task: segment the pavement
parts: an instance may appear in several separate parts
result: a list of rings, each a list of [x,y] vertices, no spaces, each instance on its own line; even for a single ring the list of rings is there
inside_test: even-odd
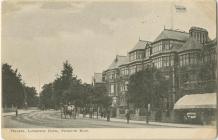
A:
[[[164,126],[172,127],[185,128],[200,128],[198,127],[203,128],[201,127],[208,128],[212,128],[217,126],[209,125],[201,125],[191,124],[187,124],[171,123],[157,122],[153,122],[149,121],[150,126],[151,125]],[[134,120],[130,120],[129,123],[139,124],[143,124],[145,125],[147,124],[146,121],[140,121]],[[110,118],[110,121],[117,122],[127,122],[127,120],[126,119]],[[106,120],[106,118],[101,118],[99,115],[98,119]],[[97,119],[97,116],[94,116],[95,119]],[[85,116],[88,117],[88,116],[89,115]]]
[[[36,109],[18,109],[18,114],[26,114],[37,111]],[[16,116],[16,112],[2,112],[1,114],[3,117],[8,116]]]
[[[79,128],[80,126],[84,127],[90,126],[91,127],[119,127],[119,125],[126,127],[140,127],[144,126],[155,127],[163,127],[192,128],[212,128],[216,126],[207,125],[203,125],[185,124],[172,123],[154,122],[149,122],[149,124],[148,124],[144,121],[130,120],[129,124],[127,124],[125,119],[111,118],[110,117],[110,122],[106,121],[106,118],[102,118],[99,116],[97,120],[97,116],[93,116],[93,118],[89,118],[87,114],[84,119],[82,114],[80,114],[76,120],[78,120],[79,121],[75,121],[74,119],[69,120],[60,118],[60,111],[54,111],[50,110],[46,111],[36,110],[27,110],[21,109],[23,110],[18,110],[18,116],[17,118],[15,112],[12,112],[2,113],[3,118],[7,120],[13,120],[14,122],[15,123],[11,125],[16,126],[14,124],[22,122],[26,125],[30,124],[33,125],[39,125],[37,124],[44,126],[44,124],[48,123],[47,127],[48,126],[54,126],[54,127],[58,126],[63,127],[67,126],[72,127],[78,126]],[[58,121],[62,121],[62,123],[63,123],[63,120],[66,124],[65,125],[61,124],[58,124]],[[108,123],[106,125],[105,122],[107,122]],[[84,123],[84,126],[83,125],[82,123]],[[71,125],[69,123],[70,121]],[[53,125],[50,124],[52,123]]]

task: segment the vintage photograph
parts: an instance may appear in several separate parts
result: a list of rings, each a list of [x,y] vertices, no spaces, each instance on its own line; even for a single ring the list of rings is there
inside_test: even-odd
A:
[[[217,63],[216,14],[216,1],[212,0],[202,1],[198,0],[188,1],[184,0],[106,1],[70,1],[66,0],[50,1],[12,1],[2,1],[2,31],[1,35],[2,45],[1,49],[2,87],[2,128],[124,128],[216,128],[217,118],[216,114],[217,104]]]

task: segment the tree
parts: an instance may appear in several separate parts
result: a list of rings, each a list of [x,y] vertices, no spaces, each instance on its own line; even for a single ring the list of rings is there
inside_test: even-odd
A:
[[[48,83],[50,84],[45,84],[42,88],[42,92],[40,94],[40,108],[46,109],[50,108],[54,108],[54,102],[52,98],[53,95],[52,90],[52,83]]]
[[[25,89],[23,82],[22,84],[21,74],[19,74],[17,69],[15,70],[12,69],[12,66],[6,63],[2,65],[2,87],[3,107],[13,107],[11,106],[23,107],[24,103],[24,87]]]
[[[201,85],[203,89],[202,88],[203,92],[215,92],[217,87],[216,78],[216,62],[211,62],[213,61],[205,63],[204,63],[200,65],[199,76],[200,85]]]
[[[37,92],[36,91],[34,87],[30,87],[26,86],[24,82],[20,73],[19,74],[17,69],[13,70],[11,65],[10,65],[6,63],[2,65],[2,85],[3,91],[2,89],[3,105],[5,107],[10,107],[14,106],[19,107],[19,108],[24,107],[24,102],[27,102],[27,105],[30,106],[37,106],[38,102]]]
[[[63,70],[61,71],[61,75],[57,77],[56,78],[51,84],[49,87],[45,88],[44,88],[42,92],[45,94],[49,94],[45,97],[50,97],[49,102],[50,103],[52,103],[48,106],[52,107],[51,106],[55,108],[56,110],[62,104],[66,104],[70,103],[75,105],[76,107],[81,106],[83,106],[85,98],[86,91],[88,90],[84,89],[88,87],[83,85],[81,80],[76,78],[78,77],[73,74],[73,69],[71,65],[67,62],[69,61],[65,61],[63,64]]]
[[[25,93],[27,97],[26,96],[27,100],[27,105],[30,107],[34,107],[38,106],[38,104],[39,98],[38,98],[36,89],[33,87],[25,87]]]
[[[138,108],[146,107],[149,104],[151,104],[151,107],[155,108],[159,108],[161,107],[160,102],[161,104],[161,98],[167,97],[169,88],[169,80],[166,79],[160,71],[155,68],[149,68],[142,71],[138,72],[134,74],[130,77],[129,82],[127,96],[128,103],[132,103]]]
[[[97,85],[93,87],[93,93],[92,102],[95,106],[97,111],[97,119],[98,117],[98,110],[99,108],[104,109],[102,108],[107,109],[112,103],[112,101],[111,96],[110,98],[107,94],[107,91],[105,85],[103,84],[99,85]]]
[[[42,91],[40,95],[40,105],[45,107],[48,108],[53,108],[57,109],[61,104],[66,104],[70,103],[75,105],[76,107],[80,107],[88,111],[91,107],[96,106],[97,108],[101,106],[104,107],[108,107],[111,103],[111,99],[106,94],[106,90],[105,86],[95,87],[89,84],[84,83],[74,75],[72,66],[67,62],[69,61],[65,61],[63,64],[63,69],[61,72],[60,76],[56,77],[56,78],[52,83],[44,85],[42,89]]]

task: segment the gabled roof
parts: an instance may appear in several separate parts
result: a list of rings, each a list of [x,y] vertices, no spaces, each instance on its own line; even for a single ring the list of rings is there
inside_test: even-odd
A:
[[[145,49],[146,45],[151,43],[151,42],[143,40],[139,40],[135,46],[134,45],[134,49],[133,47],[130,52],[137,50]]]
[[[103,82],[102,79],[102,73],[94,73],[94,78],[93,76],[94,83],[102,83]]]
[[[184,46],[180,47],[181,48],[177,51],[180,52],[188,50],[197,49],[202,49],[203,45],[194,39],[195,38],[190,37],[183,45]]]
[[[112,63],[109,67],[108,69],[113,69],[117,68],[121,65],[129,63],[128,62],[128,57],[126,56],[120,56],[118,54]]]
[[[172,39],[184,41],[188,39],[189,38],[189,34],[186,32],[178,31],[176,30],[164,29],[154,41],[154,42],[164,39]]]

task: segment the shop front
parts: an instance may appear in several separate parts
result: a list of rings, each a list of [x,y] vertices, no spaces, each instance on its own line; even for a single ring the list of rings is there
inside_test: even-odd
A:
[[[215,125],[216,121],[216,109],[217,103],[216,98],[217,100],[217,94],[215,93],[205,93],[203,94],[196,94],[186,95],[181,98],[175,103],[174,108],[174,109],[176,113],[176,118],[177,122],[184,123],[194,124],[211,125]]]

